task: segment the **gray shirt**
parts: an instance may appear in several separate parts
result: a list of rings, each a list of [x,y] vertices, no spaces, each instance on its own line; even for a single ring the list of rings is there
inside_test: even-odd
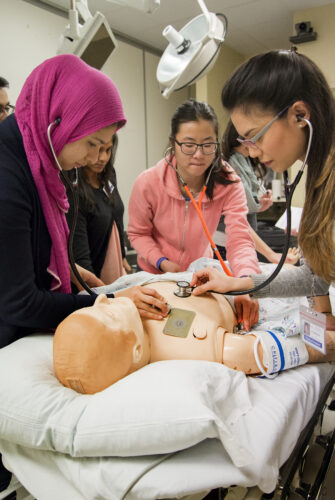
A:
[[[314,274],[304,259],[302,259],[302,265],[299,267],[295,267],[292,269],[282,269],[275,279],[270,284],[251,295],[255,298],[269,297],[283,297],[306,296],[312,296],[327,295],[330,284]],[[255,274],[251,276],[254,282],[254,286],[261,284],[270,275],[265,273]]]

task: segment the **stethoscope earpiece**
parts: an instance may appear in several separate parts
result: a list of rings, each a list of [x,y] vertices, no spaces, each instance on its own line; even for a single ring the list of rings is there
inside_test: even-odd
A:
[[[59,162],[54,149],[53,146],[51,138],[51,130],[54,125],[58,126],[61,122],[61,118],[59,116],[56,120],[50,123],[47,129],[47,135],[50,148],[54,158],[56,164],[60,172],[62,172],[62,168]]]
[[[303,116],[299,115],[296,115],[297,120],[299,123],[300,121],[299,126],[300,127],[304,127],[305,125],[305,124],[308,124],[308,120]],[[300,122],[304,122],[306,123],[302,123]]]

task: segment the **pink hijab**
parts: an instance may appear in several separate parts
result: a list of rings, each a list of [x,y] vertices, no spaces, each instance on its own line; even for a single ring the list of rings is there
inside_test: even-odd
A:
[[[118,123],[118,129],[126,123],[121,100],[117,89],[111,79],[101,72],[89,66],[75,55],[60,55],[45,61],[34,70],[27,79],[17,101],[15,112],[16,119],[23,138],[24,147],[39,196],[43,212],[52,243],[50,262],[48,271],[53,277],[51,289],[67,293],[71,291],[67,243],[69,232],[65,216],[69,208],[65,188],[59,176],[59,170],[54,161],[48,141],[47,130],[50,123],[60,117],[61,123],[51,129],[52,141],[57,157],[66,144],[75,141],[107,126]]]

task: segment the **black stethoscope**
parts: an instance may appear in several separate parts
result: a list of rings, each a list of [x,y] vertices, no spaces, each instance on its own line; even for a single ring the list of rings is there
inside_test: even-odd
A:
[[[313,127],[311,123],[308,119],[298,116],[298,121],[305,121],[309,128],[309,136],[306,153],[303,163],[292,184],[290,184],[287,171],[283,172],[286,203],[287,221],[285,244],[281,259],[272,274],[270,274],[266,280],[255,287],[243,291],[225,292],[224,295],[238,296],[253,293],[263,288],[273,281],[280,271],[285,261],[290,243],[291,221],[291,203],[294,191],[301,178],[309,156],[313,135]],[[180,175],[177,169],[169,160],[166,153],[165,159],[170,166],[174,169],[177,175],[196,209],[201,221],[203,221],[203,217],[201,211],[193,197],[188,187]],[[201,198],[198,203],[201,203],[202,198],[207,186],[208,180],[214,166],[212,166],[207,178],[201,194]],[[204,228],[207,236],[212,240],[207,228],[203,223]],[[226,272],[226,265],[224,264],[225,267],[222,266],[226,274],[232,276],[229,270]],[[213,241],[212,249],[217,250]],[[222,292],[211,291],[216,293],[220,293]],[[219,259],[221,264],[222,258]]]
[[[257,286],[247,290],[232,292],[224,292],[225,295],[238,295],[250,294],[263,288],[273,281],[280,271],[285,261],[290,243],[291,221],[291,202],[294,191],[302,176],[310,151],[313,134],[313,127],[310,121],[302,117],[298,117],[298,121],[305,121],[309,128],[309,136],[305,158],[301,167],[292,184],[289,183],[287,170],[283,173],[287,216],[287,223],[285,245],[281,258],[274,272],[263,282]],[[57,118],[55,121],[50,123],[47,129],[47,134],[50,147],[55,161],[60,173],[73,194],[74,204],[74,215],[70,229],[68,245],[68,252],[70,265],[73,272],[79,282],[90,295],[97,295],[84,281],[81,277],[76,267],[72,252],[74,232],[78,215],[79,200],[77,190],[73,188],[78,184],[78,174],[76,168],[76,179],[73,184],[66,177],[55,153],[51,138],[51,130],[53,126],[58,126],[61,122],[61,118]],[[212,165],[208,174],[197,203],[187,185],[176,168],[167,157],[167,152],[164,157],[167,162],[175,171],[197,212],[212,248],[219,260],[224,271],[231,276],[230,272],[219,253],[215,244],[212,239],[204,220],[201,209],[201,203],[206,190],[209,179],[215,164]]]
[[[76,177],[73,183],[65,176],[62,168],[55,153],[51,138],[51,130],[53,126],[58,126],[61,122],[61,118],[57,118],[54,122],[50,123],[47,129],[47,134],[49,143],[54,159],[62,177],[62,178],[71,191],[73,196],[74,204],[73,208],[74,214],[71,225],[68,243],[68,255],[71,268],[74,274],[79,282],[83,287],[90,295],[97,296],[97,295],[86,283],[81,277],[76,267],[75,262],[73,255],[73,241],[75,228],[78,216],[79,200],[77,189],[75,188],[78,184],[78,173],[75,167]]]

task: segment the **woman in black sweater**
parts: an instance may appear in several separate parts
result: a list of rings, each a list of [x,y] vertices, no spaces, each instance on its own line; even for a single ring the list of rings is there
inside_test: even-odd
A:
[[[71,293],[70,271],[67,250],[68,230],[65,215],[69,207],[64,186],[60,178],[60,170],[70,170],[87,164],[88,160],[95,162],[101,145],[111,141],[114,133],[126,123],[119,94],[110,78],[86,64],[74,55],[61,55],[50,59],[38,66],[26,80],[17,102],[15,113],[0,124],[0,348],[27,334],[55,328],[68,315],[76,309],[92,305],[96,297],[88,295],[76,295]],[[146,291],[134,289],[130,296],[143,316],[160,318],[167,313],[165,301],[151,290]],[[82,278],[94,287],[99,281],[90,272],[81,269]]]
[[[98,276],[105,284],[109,284],[122,275],[131,271],[125,255],[123,215],[124,215],[124,206],[117,187],[116,176],[114,164],[118,142],[118,137],[115,133],[111,142],[100,147],[97,163],[87,165],[78,171],[78,191],[79,199],[78,216],[75,228],[73,243],[73,253],[76,263]],[[67,217],[70,228],[73,221],[74,212],[73,208],[74,202],[72,193],[68,190],[68,196],[70,207]]]

